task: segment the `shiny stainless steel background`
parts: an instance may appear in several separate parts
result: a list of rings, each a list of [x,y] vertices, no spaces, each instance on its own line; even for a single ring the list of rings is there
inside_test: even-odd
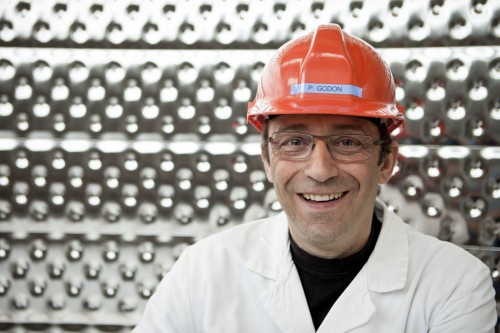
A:
[[[398,102],[405,106],[406,128],[396,135],[402,146],[397,170],[389,184],[380,189],[380,198],[389,204],[404,220],[426,233],[463,246],[490,266],[495,287],[499,284],[500,158],[500,2],[491,0],[353,1],[274,0],[270,1],[227,0],[133,1],[4,0],[0,2],[0,330],[10,332],[128,332],[138,320],[149,296],[185,246],[220,230],[281,210],[260,166],[258,132],[245,124],[246,104],[254,95],[260,71],[277,47],[321,23],[334,22],[375,46],[390,65],[396,80]]]

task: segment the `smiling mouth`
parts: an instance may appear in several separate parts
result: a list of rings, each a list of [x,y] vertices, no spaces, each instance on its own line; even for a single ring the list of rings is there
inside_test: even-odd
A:
[[[321,202],[332,201],[337,200],[344,196],[347,192],[339,192],[341,193],[323,194],[318,194],[304,193],[300,195],[304,198],[304,199],[308,201]]]

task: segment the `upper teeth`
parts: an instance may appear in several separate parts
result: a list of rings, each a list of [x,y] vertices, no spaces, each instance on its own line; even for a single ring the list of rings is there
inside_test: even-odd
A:
[[[342,195],[342,193],[336,193],[334,194],[327,194],[323,195],[319,194],[303,194],[304,198],[308,200],[319,201],[327,201],[337,199],[341,197]]]

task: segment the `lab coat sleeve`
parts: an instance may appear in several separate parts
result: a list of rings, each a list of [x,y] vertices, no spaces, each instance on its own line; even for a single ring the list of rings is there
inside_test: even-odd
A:
[[[462,283],[456,286],[448,298],[437,311],[428,333],[448,333],[463,332],[486,333],[493,333],[497,317],[495,295],[489,270],[485,265],[480,263],[469,268],[471,269],[464,273]]]
[[[141,319],[132,332],[133,333],[190,333],[194,331],[189,294],[188,253],[188,249],[186,249],[160,283],[146,305],[145,310]]]

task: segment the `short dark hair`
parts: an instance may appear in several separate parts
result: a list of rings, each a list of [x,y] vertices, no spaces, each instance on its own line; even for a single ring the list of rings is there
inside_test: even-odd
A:
[[[379,118],[374,118],[362,117],[373,122],[378,127],[380,135],[380,139],[384,142],[380,145],[381,149],[379,156],[378,165],[384,164],[383,163],[392,150],[393,139],[388,130],[385,124],[381,122]],[[263,125],[262,136],[262,140],[261,144],[264,152],[264,156],[269,163],[270,159],[268,147],[269,133],[269,124],[271,119],[276,116],[272,116],[266,119]]]

